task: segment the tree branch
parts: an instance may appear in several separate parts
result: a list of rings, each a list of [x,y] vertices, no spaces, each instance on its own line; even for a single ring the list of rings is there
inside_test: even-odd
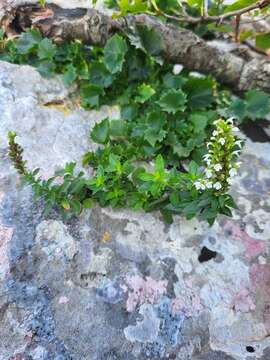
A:
[[[218,49],[210,45],[189,30],[164,23],[155,17],[144,14],[127,16],[119,19],[114,19],[93,9],[63,9],[55,5],[49,5],[45,8],[35,5],[16,7],[2,19],[2,24],[14,32],[23,31],[33,26],[39,28],[43,35],[51,38],[56,42],[70,41],[78,39],[87,44],[104,45],[109,38],[116,32],[133,32],[136,36],[136,29],[141,26],[146,26],[156,32],[160,36],[162,47],[162,56],[170,62],[183,64],[187,69],[213,75],[221,82],[229,86],[236,91],[242,91],[255,88],[261,89],[270,93],[270,62],[266,56],[259,60],[255,59],[248,62],[230,53]]]
[[[159,9],[159,13],[163,15],[165,17],[171,20],[184,23],[197,24],[201,23],[214,22],[221,23],[226,19],[230,18],[231,17],[238,17],[244,14],[257,9],[262,9],[269,5],[270,5],[270,0],[260,0],[253,4],[241,9],[233,11],[220,15],[213,16],[209,15],[208,16],[207,7],[207,1],[205,0],[204,5],[205,3],[203,15],[199,17],[193,17],[186,14],[182,15],[174,16],[176,15],[170,15],[163,12]]]

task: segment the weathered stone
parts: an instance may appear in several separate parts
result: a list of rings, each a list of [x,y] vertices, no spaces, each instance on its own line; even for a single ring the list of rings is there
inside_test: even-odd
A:
[[[158,214],[137,213],[127,210],[102,209],[98,206],[65,223],[55,212],[44,219],[42,202],[32,205],[30,188],[22,188],[19,178],[8,160],[6,135],[8,130],[18,131],[20,144],[25,148],[24,156],[31,168],[41,167],[43,176],[50,176],[57,167],[74,160],[79,162],[84,152],[97,146],[88,140],[90,127],[105,116],[119,116],[119,109],[104,108],[99,112],[86,112],[70,102],[69,93],[59,79],[45,80],[32,67],[11,65],[1,62],[0,67],[0,134],[1,138],[0,187],[0,294],[3,298],[0,329],[0,359],[58,359],[93,360],[124,359],[128,360],[161,359],[195,360],[226,359],[245,360],[270,358],[269,281],[270,277],[269,248],[270,206],[269,194],[270,144],[247,142],[242,158],[243,164],[233,186],[233,193],[240,208],[231,219],[220,217],[212,229],[205,223],[196,220],[188,221],[176,215],[172,225],[166,226]],[[49,105],[59,99],[68,105],[68,113]],[[202,262],[202,248],[216,255]]]

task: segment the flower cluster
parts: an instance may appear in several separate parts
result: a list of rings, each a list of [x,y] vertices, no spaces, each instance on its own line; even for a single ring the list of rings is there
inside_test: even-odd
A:
[[[203,176],[195,181],[194,184],[197,190],[213,189],[221,193],[225,193],[231,184],[232,179],[237,173],[241,163],[237,161],[243,146],[243,140],[241,140],[234,134],[240,130],[234,126],[232,118],[226,120],[220,119],[214,122],[216,128],[213,132],[209,143],[207,143],[208,153],[203,158],[206,165]]]

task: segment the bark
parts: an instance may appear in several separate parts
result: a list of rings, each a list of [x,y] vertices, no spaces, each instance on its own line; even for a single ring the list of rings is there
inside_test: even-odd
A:
[[[245,90],[257,88],[270,93],[270,61],[266,56],[248,61],[210,45],[189,30],[170,24],[164,23],[157,18],[145,14],[131,15],[118,19],[114,19],[93,9],[63,9],[55,5],[49,5],[44,8],[37,5],[26,5],[17,7],[6,13],[1,23],[11,31],[20,32],[32,26],[39,28],[43,35],[51,38],[56,42],[69,41],[75,39],[79,39],[87,44],[104,45],[109,38],[116,32],[136,31],[136,27],[144,25],[155,30],[160,37],[162,45],[162,56],[170,62],[183,64],[187,69],[213,75],[221,82],[240,92]]]

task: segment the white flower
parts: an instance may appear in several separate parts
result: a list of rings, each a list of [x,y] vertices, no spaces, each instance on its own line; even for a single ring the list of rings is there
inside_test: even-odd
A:
[[[183,69],[184,68],[182,64],[176,64],[173,68],[173,74],[176,75],[180,74]]]
[[[216,130],[214,130],[212,134],[213,136],[217,136],[218,135],[218,131]]]
[[[240,128],[235,127],[234,128],[233,126],[232,131],[237,132],[241,131],[238,129]]]
[[[241,140],[237,140],[236,142],[235,140],[235,145],[236,145],[240,148],[242,148],[243,142]]]
[[[209,154],[205,154],[204,156],[203,154],[203,159],[206,160],[207,160],[212,156]]]
[[[206,168],[205,174],[206,178],[211,178],[213,174],[211,170],[207,169]]]
[[[219,141],[220,144],[223,145],[225,144],[225,139],[224,138],[220,138]]]
[[[228,178],[227,181],[228,184],[231,185],[233,181],[233,179],[232,178]]]
[[[233,124],[234,117],[229,117],[231,118],[227,119],[227,123],[232,124]]]
[[[215,172],[216,171],[220,171],[222,168],[221,164],[215,164],[214,167]]]
[[[238,156],[241,152],[241,150],[236,150],[232,152],[232,154]]]
[[[194,184],[195,188],[198,190],[204,190],[205,189],[205,185],[200,181],[196,181]]]
[[[193,77],[199,78],[203,78],[206,76],[203,74],[198,72],[192,71],[194,72],[190,72],[189,75]]]
[[[216,182],[213,186],[216,190],[220,190],[222,186],[220,182]]]
[[[211,182],[207,182],[206,184],[206,188],[209,189],[211,189],[213,185],[213,183]]]
[[[229,173],[231,177],[232,177],[237,175],[237,170],[235,168],[231,168],[233,169],[230,169]]]

